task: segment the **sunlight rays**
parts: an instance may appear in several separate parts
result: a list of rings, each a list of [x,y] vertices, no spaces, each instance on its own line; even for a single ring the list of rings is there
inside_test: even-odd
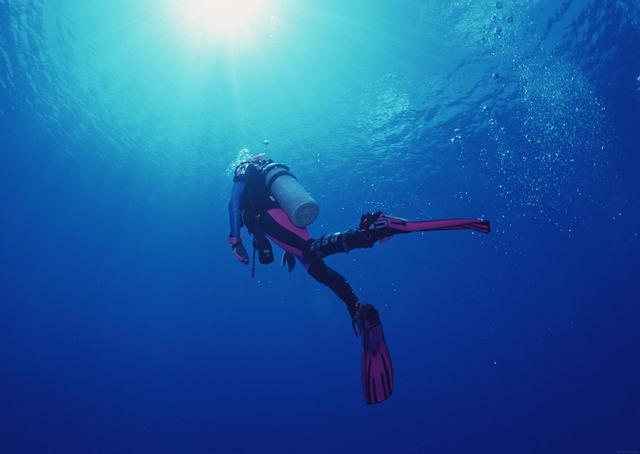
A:
[[[268,19],[272,13],[270,1],[265,0],[176,0],[170,3],[170,14],[183,38],[192,45],[199,46],[214,46],[237,47],[254,43],[268,23]]]

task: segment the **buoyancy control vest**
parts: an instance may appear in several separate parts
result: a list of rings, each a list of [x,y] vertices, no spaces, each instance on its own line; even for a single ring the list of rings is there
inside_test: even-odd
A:
[[[235,172],[234,181],[242,181],[246,184],[240,204],[241,209],[243,213],[243,221],[250,232],[253,228],[253,222],[255,218],[270,209],[279,207],[278,203],[273,197],[265,184],[263,168],[274,161],[268,160],[255,162],[244,162],[237,167]]]

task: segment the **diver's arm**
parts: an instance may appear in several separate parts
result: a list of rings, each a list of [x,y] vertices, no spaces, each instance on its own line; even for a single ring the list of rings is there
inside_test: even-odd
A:
[[[232,249],[237,260],[244,264],[248,264],[249,258],[245,248],[242,243],[240,228],[241,224],[241,218],[240,201],[245,188],[245,181],[234,181],[229,207],[230,232],[229,239]]]
[[[231,244],[241,240],[241,234],[240,230],[241,222],[241,217],[240,202],[245,186],[245,182],[241,181],[235,181],[232,188],[231,198],[228,206],[229,210],[230,232],[229,238]]]

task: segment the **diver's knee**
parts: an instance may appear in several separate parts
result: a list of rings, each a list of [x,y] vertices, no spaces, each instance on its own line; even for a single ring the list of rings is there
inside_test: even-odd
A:
[[[327,265],[322,261],[317,259],[310,264],[307,269],[308,274],[314,278],[317,281],[323,284],[328,285],[330,278]]]
[[[322,259],[330,255],[337,253],[348,252],[353,249],[349,243],[349,236],[350,232],[335,232],[337,233],[326,234],[317,239],[310,242],[308,247],[309,253],[317,258]]]

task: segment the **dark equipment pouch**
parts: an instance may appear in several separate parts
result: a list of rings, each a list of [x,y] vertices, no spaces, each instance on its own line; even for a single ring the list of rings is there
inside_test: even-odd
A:
[[[259,262],[262,264],[269,264],[274,261],[274,257],[271,243],[269,241],[266,236],[263,232],[254,232],[253,239],[253,245],[254,249],[258,252]]]

